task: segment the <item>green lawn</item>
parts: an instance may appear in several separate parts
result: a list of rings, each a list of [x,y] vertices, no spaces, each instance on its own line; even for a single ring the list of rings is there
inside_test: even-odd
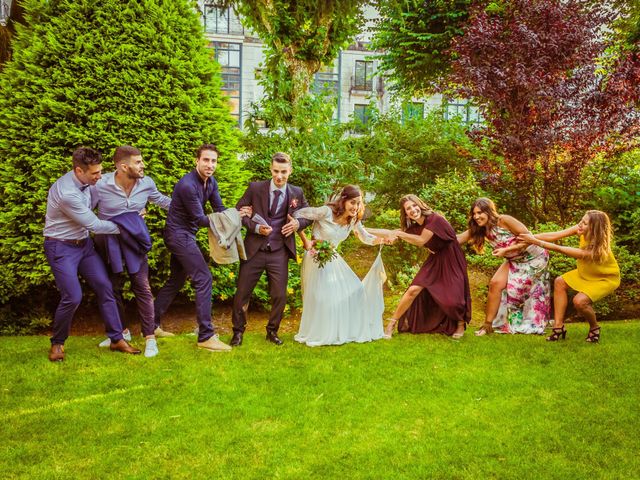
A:
[[[460,342],[439,336],[402,336],[369,344],[311,348],[292,343],[292,335],[284,335],[285,345],[280,348],[267,343],[261,334],[247,334],[244,346],[228,354],[197,351],[193,335],[160,341],[161,354],[154,360],[117,354],[96,348],[99,337],[72,337],[67,343],[67,361],[52,365],[46,358],[47,337],[0,337],[1,412],[0,478],[222,478],[226,479],[389,478],[497,478],[615,479],[640,477],[640,322],[604,323],[601,345],[585,344],[586,324],[569,325],[567,341],[550,344],[540,337],[474,337],[469,333]]]

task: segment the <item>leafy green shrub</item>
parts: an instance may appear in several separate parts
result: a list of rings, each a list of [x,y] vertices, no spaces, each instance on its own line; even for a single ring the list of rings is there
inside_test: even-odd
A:
[[[403,195],[410,193],[418,194],[435,181],[436,177],[446,177],[455,171],[466,172],[468,168],[470,159],[479,154],[477,147],[469,140],[463,125],[456,121],[445,121],[440,111],[430,112],[425,119],[416,118],[401,122],[397,113],[381,116],[373,123],[371,134],[356,139],[354,143],[364,164],[370,168],[372,173],[371,188],[376,194],[376,203],[385,207],[395,207],[399,198]]]
[[[611,218],[614,227],[617,243],[626,245],[636,251],[640,250],[640,237],[638,233],[640,229],[640,148],[621,155],[618,161],[608,161],[602,160],[595,162],[584,171],[582,183],[584,205],[584,209],[596,209],[606,211]]]
[[[0,95],[0,172],[0,303],[19,308],[18,299],[27,298],[42,287],[53,289],[53,278],[44,257],[42,232],[48,189],[58,177],[71,169],[70,154],[80,144],[100,149],[107,158],[116,146],[130,144],[141,148],[148,170],[162,192],[170,194],[176,181],[194,167],[195,149],[204,142],[216,142],[221,154],[217,176],[223,200],[230,206],[242,194],[248,176],[237,158],[239,133],[220,90],[220,71],[206,47],[198,17],[189,1],[80,0],[72,2],[28,0],[23,3],[26,10],[26,26],[19,25],[13,41],[14,55],[0,74],[0,91],[11,93]],[[152,206],[146,220],[156,245],[150,254],[151,279],[154,286],[162,284],[169,272],[169,256],[160,235],[165,216]],[[216,276],[224,283],[224,272]],[[105,172],[111,168],[105,161]]]
[[[0,306],[0,335],[22,335],[44,330],[51,324],[51,316],[44,304],[34,304],[32,299],[22,298],[21,301],[28,305],[29,309],[25,314],[19,309],[11,308],[11,305]]]
[[[465,251],[468,265],[480,270],[489,275],[492,275],[503,262],[504,258],[493,256],[491,248],[485,248],[484,253],[480,254],[476,253],[469,245],[462,247]]]
[[[617,261],[620,267],[622,280],[625,283],[631,284],[640,282],[640,253],[632,253],[627,247],[620,245],[614,245],[612,250]]]
[[[464,173],[454,170],[446,175],[436,177],[435,181],[427,186],[419,192],[419,196],[425,200],[433,209],[443,214],[456,231],[459,234],[467,229],[468,218],[470,207],[477,198],[487,196],[477,183],[470,170],[466,169]]]

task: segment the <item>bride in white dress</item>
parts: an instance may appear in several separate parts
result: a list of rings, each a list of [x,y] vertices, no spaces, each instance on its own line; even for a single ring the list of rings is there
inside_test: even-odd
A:
[[[383,325],[382,318],[384,310],[382,286],[386,278],[380,253],[364,280],[360,280],[339,254],[320,268],[308,250],[303,258],[301,277],[302,282],[303,304],[302,316],[299,330],[294,339],[309,346],[338,345],[350,342],[366,342],[383,338]],[[373,235],[366,231],[360,221],[363,210],[362,195],[358,187],[349,185],[344,187],[336,201],[318,208],[309,207],[300,209],[295,212],[295,217],[313,220],[313,237],[315,241],[327,240],[335,248],[354,231],[357,237],[364,243],[370,245],[389,243],[384,237]],[[304,248],[311,247],[308,242]]]

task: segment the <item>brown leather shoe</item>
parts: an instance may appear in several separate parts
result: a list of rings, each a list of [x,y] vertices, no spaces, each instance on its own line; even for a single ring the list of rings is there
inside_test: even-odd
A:
[[[119,351],[123,353],[133,354],[135,355],[141,353],[141,350],[132,347],[126,340],[122,339],[117,342],[112,342],[110,345],[110,351]]]
[[[64,350],[64,346],[59,344],[53,344],[50,349],[48,357],[50,361],[55,362],[60,362],[64,360],[65,355]]]

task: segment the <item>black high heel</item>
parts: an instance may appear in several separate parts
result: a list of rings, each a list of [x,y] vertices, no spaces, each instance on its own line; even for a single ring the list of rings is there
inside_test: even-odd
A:
[[[600,334],[601,327],[599,326],[592,329],[590,329],[585,341],[591,343],[597,343],[599,342]]]
[[[567,332],[563,324],[563,326],[559,328],[553,328],[552,330],[552,334],[545,339],[548,341],[557,341],[561,339],[565,339]]]

